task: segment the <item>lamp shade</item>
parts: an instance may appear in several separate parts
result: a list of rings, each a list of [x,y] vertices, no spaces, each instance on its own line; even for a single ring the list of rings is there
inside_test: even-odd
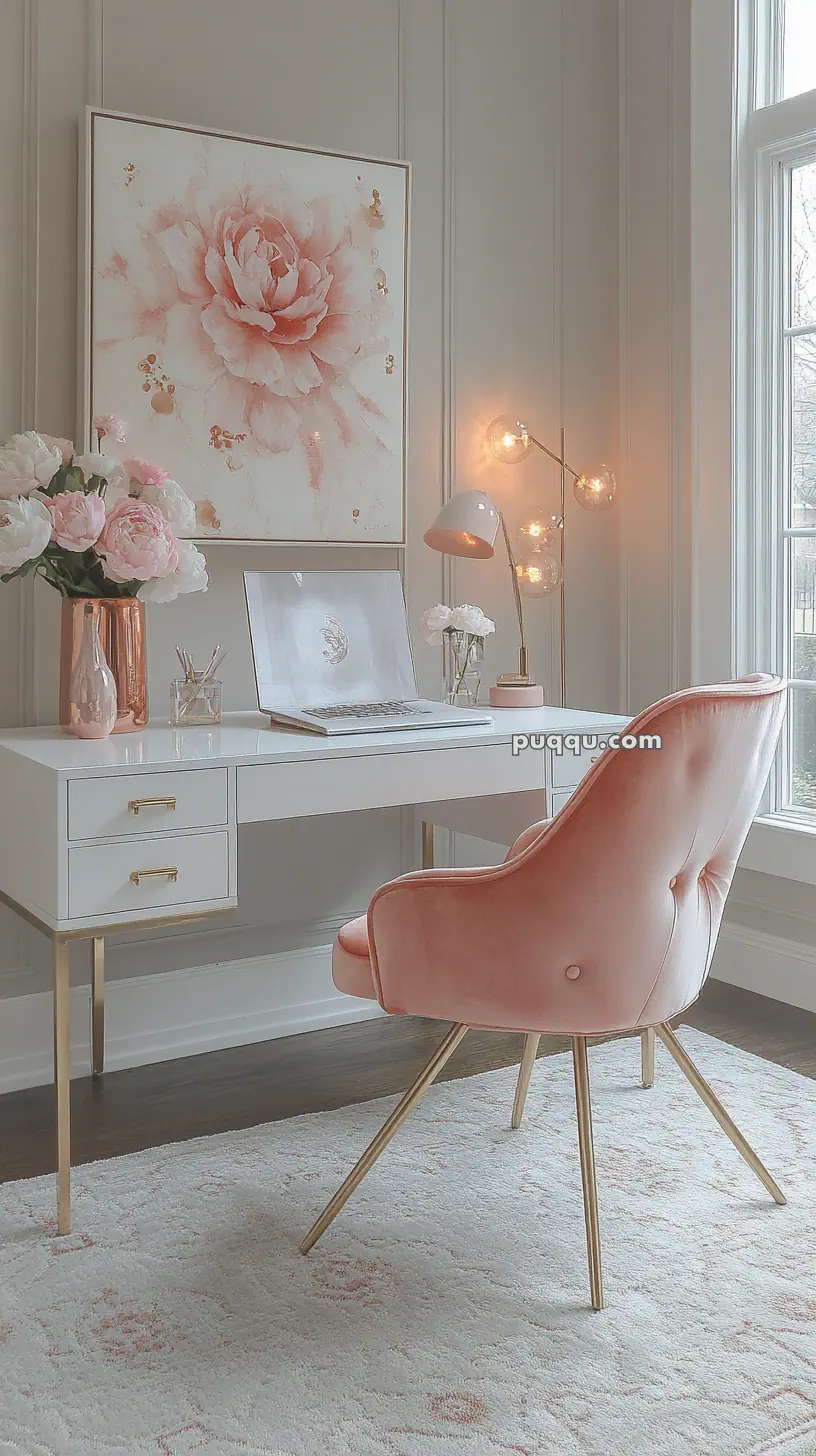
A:
[[[433,524],[424,535],[424,542],[434,550],[454,556],[488,560],[494,555],[494,543],[500,522],[500,513],[488,495],[478,490],[467,490],[456,494],[444,505]]]

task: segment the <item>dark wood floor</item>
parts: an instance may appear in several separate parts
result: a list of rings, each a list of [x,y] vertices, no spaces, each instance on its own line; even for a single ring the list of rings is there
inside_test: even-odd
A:
[[[104,1075],[99,1081],[83,1077],[72,1082],[73,1161],[78,1164],[201,1135],[241,1128],[404,1090],[440,1041],[440,1023],[404,1017],[391,1017]],[[700,1000],[682,1020],[730,1043],[816,1079],[816,1015],[710,980]],[[0,1096],[0,1181],[34,1176],[54,1168],[53,1089],[43,1087]],[[517,1035],[471,1032],[442,1073],[445,1080],[519,1062],[521,1038]],[[541,1039],[542,1056],[566,1049],[566,1038]]]

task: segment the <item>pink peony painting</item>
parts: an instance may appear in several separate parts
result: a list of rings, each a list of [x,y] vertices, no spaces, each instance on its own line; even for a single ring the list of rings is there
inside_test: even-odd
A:
[[[87,415],[128,419],[127,456],[162,460],[173,478],[182,479],[196,506],[195,537],[246,540],[400,543],[404,542],[406,285],[408,170],[404,163],[381,162],[91,111],[89,115],[89,314]]]

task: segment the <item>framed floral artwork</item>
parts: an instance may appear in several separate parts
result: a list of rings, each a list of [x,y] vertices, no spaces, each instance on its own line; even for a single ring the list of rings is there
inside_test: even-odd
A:
[[[127,422],[127,456],[161,461],[196,502],[196,538],[251,541],[403,544],[405,539],[406,325],[409,167],[403,162],[380,161],[90,109],[87,120],[85,193],[86,363],[82,425],[91,440],[93,417],[111,414]]]

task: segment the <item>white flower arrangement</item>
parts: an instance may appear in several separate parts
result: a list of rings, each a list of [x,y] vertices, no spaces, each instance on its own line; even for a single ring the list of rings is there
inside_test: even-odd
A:
[[[421,619],[421,629],[426,640],[431,645],[441,645],[445,634],[460,632],[481,640],[495,631],[495,622],[487,617],[480,607],[467,604],[452,608],[440,603],[425,612]]]
[[[455,703],[460,692],[466,692],[469,702],[475,702],[479,684],[481,663],[485,637],[495,632],[495,623],[477,606],[465,603],[453,608],[440,603],[423,613],[420,624],[423,635],[430,645],[439,646],[447,639],[450,651],[446,655],[448,665],[447,690],[448,702]],[[476,686],[471,696],[468,679],[471,672],[476,672]]]

